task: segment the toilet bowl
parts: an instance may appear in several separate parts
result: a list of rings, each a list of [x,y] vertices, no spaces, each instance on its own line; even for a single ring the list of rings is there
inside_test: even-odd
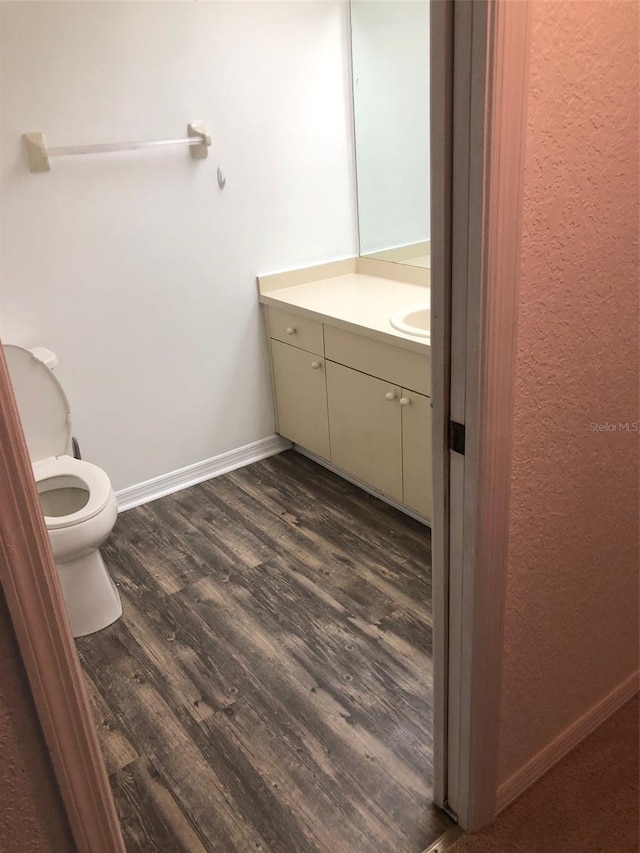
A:
[[[103,561],[99,548],[111,533],[117,517],[116,499],[108,475],[97,466],[69,455],[71,444],[70,410],[64,390],[41,356],[44,350],[31,350],[15,345],[5,345],[4,349],[31,460],[39,498],[61,584],[73,637],[79,637],[96,632],[116,621],[123,614],[120,598]]]

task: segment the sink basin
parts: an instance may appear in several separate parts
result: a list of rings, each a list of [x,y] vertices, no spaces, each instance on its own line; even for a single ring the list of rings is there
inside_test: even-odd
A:
[[[397,330],[407,334],[419,337],[430,338],[430,306],[427,304],[408,306],[390,316],[390,325]]]

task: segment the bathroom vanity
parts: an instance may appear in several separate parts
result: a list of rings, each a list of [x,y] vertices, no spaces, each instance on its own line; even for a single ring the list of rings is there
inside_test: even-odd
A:
[[[431,475],[431,390],[428,271],[406,269],[406,282],[371,273],[390,268],[364,259],[356,259],[277,275],[258,277],[260,300],[265,309],[270,355],[277,431],[308,454],[427,522],[432,516]],[[414,327],[402,321],[406,318],[419,324]]]

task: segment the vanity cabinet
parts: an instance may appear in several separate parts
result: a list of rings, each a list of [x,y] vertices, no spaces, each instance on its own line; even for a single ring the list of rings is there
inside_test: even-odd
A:
[[[400,389],[389,383],[347,367],[328,361],[326,370],[328,407],[331,436],[331,461],[339,468],[378,489],[398,501],[403,502],[402,439],[401,418],[399,409]]]
[[[326,459],[330,459],[330,452],[324,358],[320,355],[283,343],[276,339],[271,339],[271,347],[277,430],[283,436]]]
[[[331,443],[331,461],[340,468],[428,518],[432,517],[431,476],[431,402],[429,397],[364,374],[350,368],[326,361],[327,394]]]
[[[431,483],[431,427],[429,350],[416,352],[311,319],[269,307],[268,320],[277,430],[283,436],[331,463],[341,470],[429,519],[432,514]]]

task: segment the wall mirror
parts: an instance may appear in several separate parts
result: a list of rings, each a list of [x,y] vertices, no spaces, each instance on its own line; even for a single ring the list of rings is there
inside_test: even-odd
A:
[[[356,167],[360,255],[422,267],[430,266],[429,60],[429,0],[350,0]]]

